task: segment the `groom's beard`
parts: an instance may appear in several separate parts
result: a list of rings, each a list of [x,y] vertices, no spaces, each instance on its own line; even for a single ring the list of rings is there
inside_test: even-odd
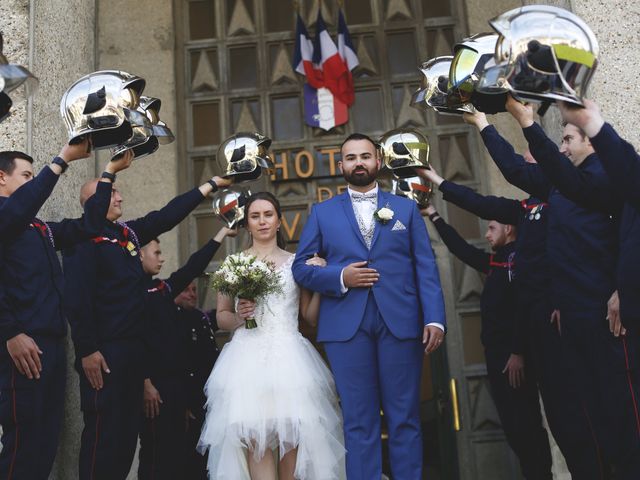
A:
[[[365,167],[358,167],[348,174],[346,172],[344,175],[345,180],[350,184],[356,186],[364,186],[369,185],[375,181],[377,176],[378,171],[377,167],[373,172],[368,171]]]

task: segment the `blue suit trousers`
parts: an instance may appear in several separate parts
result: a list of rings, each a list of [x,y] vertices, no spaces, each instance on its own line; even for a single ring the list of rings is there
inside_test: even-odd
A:
[[[345,438],[347,453],[347,479],[352,480],[365,480],[380,479],[382,472],[381,420],[380,411],[382,407],[387,424],[389,436],[389,453],[393,480],[414,480],[422,478],[422,441],[419,408],[423,348],[419,338],[399,340],[391,334],[379,311],[373,295],[369,293],[367,304],[360,327],[351,339],[343,342],[325,342],[324,347],[334,374],[343,412]]]

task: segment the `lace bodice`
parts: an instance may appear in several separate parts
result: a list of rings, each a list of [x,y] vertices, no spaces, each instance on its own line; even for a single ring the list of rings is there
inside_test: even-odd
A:
[[[280,276],[283,288],[283,293],[269,295],[262,299],[258,300],[256,307],[255,316],[258,327],[250,330],[241,327],[235,331],[235,336],[244,335],[259,335],[289,332],[294,333],[298,333],[298,320],[300,291],[293,277],[291,267],[295,256],[291,255],[277,270]]]

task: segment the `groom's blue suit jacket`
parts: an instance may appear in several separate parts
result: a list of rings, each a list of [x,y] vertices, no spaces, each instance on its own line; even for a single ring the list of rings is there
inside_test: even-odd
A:
[[[353,262],[368,260],[370,267],[376,269],[380,275],[379,281],[371,288],[379,310],[387,326],[394,336],[400,339],[416,338],[422,335],[423,326],[429,323],[436,322],[446,325],[442,292],[437,268],[425,224],[414,201],[378,190],[378,208],[387,207],[394,212],[393,218],[386,224],[376,223],[371,249],[368,249],[358,227],[350,197],[346,192],[322,203],[314,205],[302,233],[292,269],[295,279],[301,286],[322,294],[318,327],[318,341],[347,341],[355,335],[363,317],[369,293],[368,288],[351,288],[343,295],[340,280],[341,270]],[[307,266],[304,262],[316,253],[326,259],[328,265],[324,267]]]

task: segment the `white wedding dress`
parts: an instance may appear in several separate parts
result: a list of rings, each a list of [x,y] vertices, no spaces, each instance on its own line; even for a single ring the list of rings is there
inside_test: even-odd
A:
[[[255,315],[258,327],[254,329],[237,328],[232,339],[223,349],[205,386],[207,412],[198,447],[202,453],[209,448],[208,467],[210,478],[220,480],[250,480],[247,460],[247,446],[251,446],[256,460],[261,459],[267,449],[277,449],[280,457],[297,446],[295,478],[299,480],[330,480],[346,478],[344,463],[345,453],[341,418],[332,375],[316,350],[298,331],[299,291],[291,273],[292,255],[278,270],[282,281],[284,293],[271,295],[258,302]]]

